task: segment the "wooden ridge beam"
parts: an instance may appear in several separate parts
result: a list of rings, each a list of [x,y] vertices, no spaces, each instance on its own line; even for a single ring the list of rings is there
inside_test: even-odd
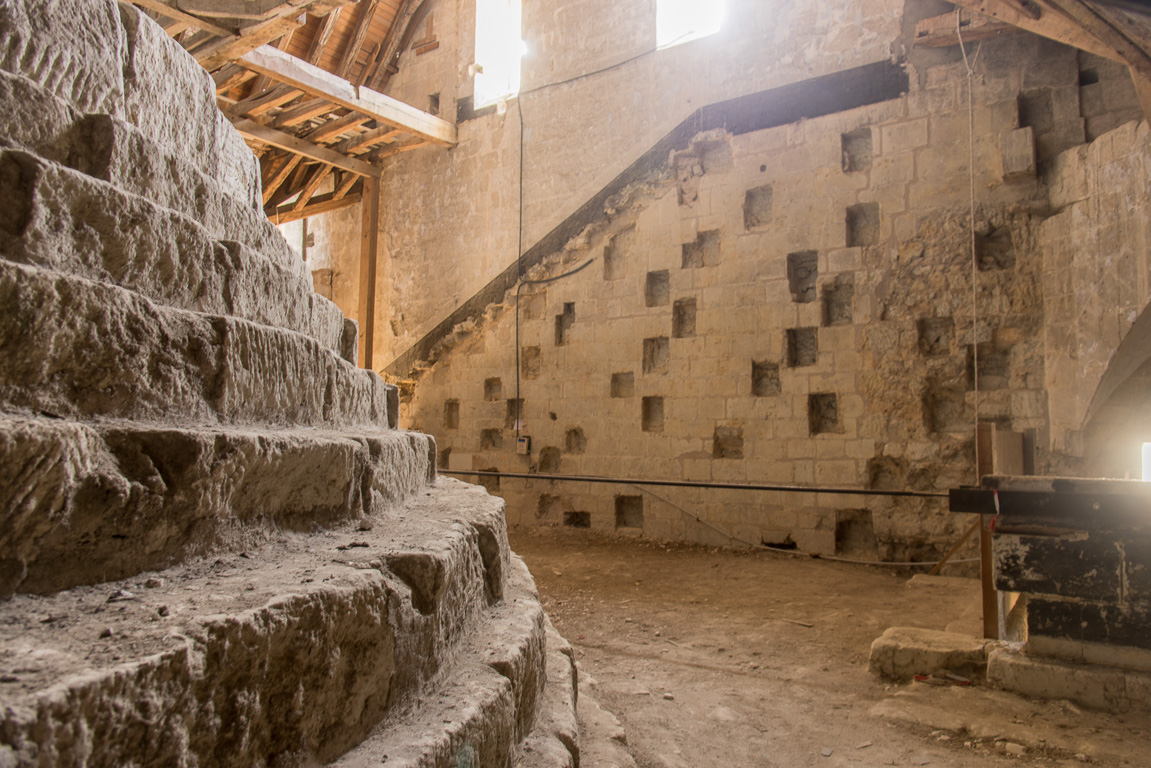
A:
[[[263,46],[243,55],[238,62],[243,66],[316,96],[327,98],[333,103],[367,115],[376,120],[418,135],[432,142],[446,146],[454,146],[457,142],[457,126],[390,97],[365,88],[356,88],[348,81],[276,49]]]
[[[244,136],[319,162],[325,163],[366,177],[379,178],[380,169],[363,161],[340,154],[326,147],[311,143],[293,135],[273,129],[249,119],[236,118],[229,115],[234,127]]]
[[[342,209],[360,203],[362,199],[362,193],[356,192],[340,198],[334,198],[330,195],[319,195],[312,198],[309,204],[297,212],[290,204],[269,210],[265,208],[265,213],[270,220],[278,224],[283,224],[316,215]]]

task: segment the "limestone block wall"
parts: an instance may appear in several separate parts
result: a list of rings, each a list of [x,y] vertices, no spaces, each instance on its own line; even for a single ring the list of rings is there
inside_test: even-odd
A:
[[[424,150],[395,157],[381,184],[380,252],[374,360],[392,361],[515,260],[521,243],[519,205],[522,118],[523,201],[522,248],[530,247],[700,106],[873,62],[900,52],[905,40],[902,0],[856,3],[847,11],[837,6],[793,1],[727,0],[724,30],[714,37],[655,52],[655,3],[648,0],[582,0],[575,2],[524,0],[522,30],[527,52],[523,59],[521,96],[502,113],[493,106],[474,114],[470,108],[473,83],[467,68],[474,60],[474,4],[471,0],[431,0],[429,7],[439,47],[428,53],[405,51],[387,93],[424,109],[435,94],[445,119],[460,117],[458,146],[449,151]],[[345,258],[354,265],[357,253],[353,244]]]
[[[591,266],[556,283],[526,287],[520,301],[522,433],[533,438],[530,457],[515,454],[516,343],[513,294],[470,329],[417,381],[401,419],[437,436],[441,465],[514,471],[936,491],[974,480],[974,416],[1039,436],[1039,470],[1048,463],[1042,254],[1036,235],[1048,206],[1043,173],[1057,153],[1086,140],[1079,105],[1080,61],[1073,50],[1025,36],[984,45],[974,91],[977,308],[973,319],[969,228],[967,75],[962,61],[921,59],[911,65],[911,91],[901,99],[749,134],[707,133],[668,160],[660,178],[641,193],[611,203],[608,227],[572,241],[531,278],[560,274],[593,259]],[[958,521],[938,501],[725,491],[644,490],[505,479],[485,482],[508,500],[509,522],[586,526],[713,543],[768,542],[826,554],[860,549],[891,558],[934,557],[954,538]],[[1050,103],[1055,122],[1034,121],[1029,102]],[[974,345],[979,349],[979,392],[974,391]]]
[[[1093,471],[1107,474],[1133,463],[1137,468],[1140,443],[1151,435],[1115,434],[1112,442],[1120,442],[1127,458],[1114,455],[1104,443],[1091,444],[1083,435],[1084,421],[1101,378],[1117,349],[1151,299],[1151,132],[1146,121],[1127,123],[1104,134],[1092,143],[1061,154],[1053,163],[1047,177],[1054,214],[1043,222],[1038,234],[1045,261],[1043,291],[1046,317],[1044,345],[1046,385],[1050,400],[1052,449],[1068,456],[1067,467],[1084,466],[1075,460],[1090,459]]]

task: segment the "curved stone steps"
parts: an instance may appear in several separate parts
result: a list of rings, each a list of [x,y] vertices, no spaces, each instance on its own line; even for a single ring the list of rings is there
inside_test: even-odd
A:
[[[87,279],[110,282],[140,294],[160,304],[207,313],[230,315],[303,333],[354,363],[356,330],[335,304],[313,292],[311,278],[303,261],[280,239],[280,249],[255,250],[246,243],[259,242],[268,223],[262,211],[252,214],[262,221],[217,226],[215,235],[195,218],[154,202],[157,197],[150,189],[126,190],[119,179],[112,183],[21,150],[0,151],[0,202],[7,211],[0,219],[0,256],[14,262],[45,267]],[[212,207],[236,213],[239,208],[205,187],[201,179],[166,178],[156,187],[184,189],[198,200],[213,201]],[[154,178],[150,166],[173,167],[164,156],[149,162],[143,141],[139,146],[115,153],[131,155],[123,162],[144,178]],[[119,126],[125,134],[134,135],[130,126]],[[242,236],[254,230],[259,236]]]
[[[433,489],[374,521],[372,530],[342,529],[308,535],[284,534],[244,552],[200,559],[144,578],[71,589],[49,596],[16,595],[0,607],[0,765],[263,765],[277,760],[307,764],[334,760],[368,736],[381,721],[394,722],[415,707],[418,719],[434,681],[457,677],[444,671],[465,663],[478,669],[461,709],[489,708],[491,681],[499,680],[501,721],[481,738],[506,743],[499,754],[510,754],[518,722],[531,722],[539,691],[544,641],[542,616],[527,569],[508,553],[502,533],[502,501],[458,481],[440,481]],[[389,565],[394,558],[431,553],[443,562],[441,580],[410,572],[400,578]],[[409,582],[431,599],[421,611]],[[413,642],[412,625],[426,628],[420,642]],[[494,537],[495,552],[483,553],[486,536]],[[505,597],[491,601],[490,580]]]
[[[388,429],[361,430],[351,433],[307,429],[263,430],[192,428],[134,422],[81,423],[43,417],[25,417],[0,413],[0,598],[16,592],[46,593],[79,585],[126,578],[146,570],[164,568],[222,546],[242,546],[278,530],[302,531],[380,515],[411,497],[434,478],[435,446],[431,436]]]
[[[530,574],[519,557],[512,557],[507,591],[502,602],[494,606],[482,629],[463,642],[450,663],[419,693],[391,714],[364,742],[329,765],[333,768],[363,768],[385,764],[391,768],[451,768],[468,765],[497,768],[514,765],[520,745],[536,723],[549,681],[544,671],[549,642],[545,621]],[[560,685],[571,682],[570,674]]]
[[[0,261],[0,303],[9,315],[0,330],[0,404],[74,418],[124,418],[208,423],[346,427],[351,426],[379,427],[388,425],[389,393],[395,391],[374,372],[360,369],[331,353],[309,336],[228,316],[209,315],[159,305],[125,289],[34,267]]]
[[[579,724],[576,717],[578,694],[578,675],[571,646],[555,629],[550,620],[545,617],[547,652],[545,695],[531,732],[518,747],[517,768],[578,768],[580,761]]]

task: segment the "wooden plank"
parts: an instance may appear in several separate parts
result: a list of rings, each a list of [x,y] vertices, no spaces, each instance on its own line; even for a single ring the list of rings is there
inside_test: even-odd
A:
[[[378,151],[369,156],[370,161],[374,163],[386,158],[417,149],[422,147],[428,145],[429,141],[416,141],[404,145],[387,148]]]
[[[371,118],[355,112],[327,121],[301,137],[306,140],[317,143],[321,143],[368,122]]]
[[[347,80],[348,75],[363,44],[378,6],[379,0],[360,0],[359,4],[361,11],[351,36],[336,70],[336,75]]]
[[[393,60],[397,57],[415,15],[419,9],[427,5],[423,0],[404,0],[404,4],[395,16],[392,26],[381,44],[381,53],[373,64],[368,78],[364,78],[363,82],[368,82],[371,88],[377,90],[381,89],[387,80],[390,66]]]
[[[1080,0],[1046,0],[1053,6],[1059,9],[1089,34],[1093,36],[1103,44],[1114,49],[1130,67],[1133,73],[1137,73],[1147,79],[1151,80],[1151,53],[1144,50],[1115,25],[1123,23],[1113,14],[1101,15],[1102,9],[1095,5],[1090,5]]]
[[[351,0],[306,0],[297,6],[285,4],[276,16],[242,29],[240,35],[221,39],[195,52],[195,56],[204,68],[212,71],[230,62],[238,59],[247,53],[293,31],[306,22],[305,11],[322,16],[347,3]]]
[[[359,193],[354,193],[338,199],[333,199],[328,195],[321,195],[312,198],[312,202],[301,211],[294,211],[290,205],[283,206],[265,212],[269,219],[278,224],[283,224],[352,206],[361,202],[363,196]]]
[[[982,604],[982,618],[984,637],[990,639],[998,639],[999,624],[998,615],[999,602],[994,582],[991,522],[994,519],[992,515],[980,515],[980,569]],[[976,460],[977,476],[981,478],[994,473],[993,456],[993,440],[994,424],[980,422],[976,428]]]
[[[248,98],[253,98],[261,95],[268,90],[271,80],[266,75],[257,75],[248,94]],[[273,47],[282,50],[286,49],[292,35],[284,35],[268,44]]]
[[[342,155],[326,147],[310,143],[290,134],[262,125],[250,119],[238,119],[228,116],[234,126],[242,135],[299,155],[368,177],[379,178],[380,169],[360,160]]]
[[[370,130],[344,140],[333,148],[342,154],[349,154],[355,151],[359,152],[381,143],[393,141],[405,132],[390,126],[383,126],[376,129]]]
[[[363,203],[362,207],[358,315],[360,333],[359,354],[361,367],[368,369],[373,369],[373,353],[376,271],[379,216],[379,181],[365,177],[363,188]]]
[[[1002,0],[953,0],[955,5],[1003,20],[1019,28],[1109,59],[1126,63],[1114,49],[1104,44],[1062,15],[1054,12],[1045,12],[1037,19]]]
[[[928,575],[938,575],[939,573],[946,564],[970,537],[979,529],[981,520],[978,518],[949,549],[930,571]]]
[[[294,126],[332,110],[333,106],[324,98],[315,98],[303,102],[299,105],[285,109],[277,118],[274,123],[275,128],[285,128]]]
[[[327,98],[335,104],[363,113],[376,120],[421,136],[440,145],[453,146],[457,143],[457,133],[455,125],[387,96],[365,88],[357,89],[348,81],[275,49],[264,46],[242,56],[240,63],[258,73],[267,74],[274,79],[289,84],[313,95]]]
[[[257,117],[300,96],[302,91],[283,85],[279,85],[271,90],[261,95],[241,101],[236,106],[229,110],[229,114],[240,117],[247,115]]]
[[[295,154],[289,154],[273,174],[263,188],[263,203],[265,206],[291,173],[293,172],[303,159],[301,155]]]
[[[1005,21],[968,10],[961,10],[960,15],[960,25],[957,31],[956,16],[953,12],[921,20],[915,25],[914,45],[922,47],[947,47],[959,44],[960,33],[964,43],[998,36],[1008,32],[1016,32],[1020,29]]]
[[[162,0],[132,0],[132,4],[145,9],[155,11],[171,18],[185,23],[196,28],[218,36],[233,36],[237,31],[213,23],[181,10],[173,4]]]
[[[303,209],[323,181],[332,172],[332,166],[324,164],[320,164],[313,172],[304,186],[299,195],[299,199],[293,205],[293,211],[297,212]]]
[[[325,16],[317,33],[310,46],[306,60],[311,64],[318,65],[324,50],[330,39],[343,9],[341,6]]]
[[[227,65],[211,75],[215,83],[217,93],[221,93],[239,85],[257,76],[251,71],[236,65]]]
[[[265,0],[261,2],[254,0],[246,0],[242,3],[235,0],[179,0],[180,7],[191,13],[207,17],[250,19],[261,20],[269,18],[274,15],[286,5],[282,0]]]

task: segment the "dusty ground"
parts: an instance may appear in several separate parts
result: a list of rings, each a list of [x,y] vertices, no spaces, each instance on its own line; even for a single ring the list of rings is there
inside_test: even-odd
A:
[[[640,768],[727,766],[951,766],[1024,765],[1145,767],[1151,764],[1151,716],[1145,713],[1117,716],[1089,711],[1065,701],[1035,702],[984,687],[964,688],[885,684],[867,672],[868,646],[890,625],[978,632],[978,586],[974,580],[941,579],[937,585],[909,586],[907,573],[757,552],[717,550],[614,537],[573,529],[516,529],[511,532],[513,549],[524,557],[536,579],[543,603],[561,633],[574,645],[583,676],[597,681],[589,688],[601,705],[618,716],[626,735],[626,749]],[[592,747],[585,755],[584,768],[628,763],[628,755]]]

